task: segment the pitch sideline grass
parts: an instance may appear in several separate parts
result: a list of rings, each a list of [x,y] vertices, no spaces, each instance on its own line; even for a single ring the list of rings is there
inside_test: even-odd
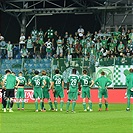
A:
[[[66,113],[65,109],[66,107],[65,103],[64,105],[64,111],[62,112],[58,111],[58,112],[49,111],[43,112],[39,112],[37,113],[33,111],[35,111],[34,104],[25,104],[25,108],[24,112],[23,110],[18,111],[15,104],[14,107],[14,112],[12,113],[6,112],[5,114],[1,109],[0,114],[1,129],[0,132],[3,133],[132,133],[133,131],[133,111],[129,111],[129,112],[125,111],[126,107],[126,104],[109,104],[109,111],[104,111],[104,104],[103,107],[103,111],[99,112],[98,111],[98,104],[93,104],[93,112],[84,112],[83,109],[82,104],[77,104],[76,107],[76,113],[70,113],[72,112]],[[49,107],[46,103],[46,108],[49,109]],[[70,108],[71,110],[71,105]]]

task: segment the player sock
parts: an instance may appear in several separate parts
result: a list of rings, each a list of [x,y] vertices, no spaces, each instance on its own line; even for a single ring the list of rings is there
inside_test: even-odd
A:
[[[43,109],[43,103],[44,102],[40,101],[40,108]]]
[[[67,101],[66,110],[68,111],[69,110],[70,102],[71,101]]]
[[[128,98],[127,104],[127,108],[130,108],[130,98]]]
[[[63,106],[64,103],[62,99],[60,102],[60,107],[62,110]]]
[[[99,108],[102,108],[102,103],[99,103]]]
[[[92,109],[92,102],[89,102],[89,108]]]
[[[51,101],[47,102],[49,103],[50,109],[53,109],[53,106]]]
[[[7,108],[9,108],[10,102],[10,100],[7,100]]]
[[[42,102],[42,109],[44,109],[44,102]]]
[[[36,100],[35,105],[36,110],[38,110],[38,102]]]
[[[108,103],[106,101],[105,106],[106,110],[108,107]]]
[[[20,108],[20,103],[19,102],[15,103],[17,104],[17,108]]]
[[[54,101],[55,109],[57,109],[57,103],[58,105],[57,101]]]
[[[11,99],[10,104],[10,108],[14,107],[13,106],[13,101]]]
[[[77,101],[73,101],[72,104],[72,111],[74,111],[75,110],[76,102]]]
[[[24,100],[22,100],[22,108],[24,108]]]
[[[6,108],[6,106],[7,102],[5,101],[4,103],[3,101],[2,108]]]
[[[86,104],[87,103],[83,102],[83,107],[85,111],[86,109]]]

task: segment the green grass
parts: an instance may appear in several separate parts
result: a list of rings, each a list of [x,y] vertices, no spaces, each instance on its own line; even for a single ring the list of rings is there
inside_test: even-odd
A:
[[[99,112],[98,111],[98,104],[93,104],[93,112],[84,112],[83,109],[82,104],[77,104],[76,107],[76,113],[66,113],[65,109],[66,105],[64,105],[64,110],[63,112],[57,111],[59,112],[46,111],[48,112],[37,112],[39,113],[34,112],[35,108],[34,109],[34,104],[25,104],[25,109],[23,112],[22,110],[18,111],[15,103],[14,108],[14,112],[12,113],[6,112],[5,114],[1,109],[0,114],[0,133],[133,133],[133,111],[129,111],[129,112],[125,111],[126,107],[126,104],[109,104],[109,111],[104,111],[104,105],[103,107],[103,111]],[[49,107],[47,104],[46,106],[47,110]],[[70,108],[71,110],[71,105]]]

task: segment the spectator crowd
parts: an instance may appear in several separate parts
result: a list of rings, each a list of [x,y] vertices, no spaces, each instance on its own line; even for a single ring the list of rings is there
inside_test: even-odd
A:
[[[79,27],[75,33],[76,34],[72,34],[66,31],[62,36],[58,34],[58,31],[55,31],[51,26],[45,33],[42,29],[38,30],[34,28],[31,32],[31,33],[27,38],[22,32],[21,34],[18,47],[14,45],[9,41],[5,42],[4,38],[0,32],[0,58],[6,58],[10,59],[15,58],[68,58],[80,58],[82,57],[97,61],[103,59],[119,57],[132,57],[133,53],[133,29],[128,29],[127,31],[123,28],[122,27],[119,31],[117,27],[114,31],[110,31],[110,29],[107,29],[105,33],[100,30],[90,34],[90,31],[85,31],[85,29],[81,26],[79,26]],[[20,53],[20,57],[17,57],[18,53]]]

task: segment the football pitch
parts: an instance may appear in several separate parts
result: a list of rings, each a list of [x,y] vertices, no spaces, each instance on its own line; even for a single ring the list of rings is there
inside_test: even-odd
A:
[[[131,111],[126,111],[126,104],[109,104],[109,111],[105,111],[104,108],[104,104],[102,107],[103,110],[99,112],[98,109],[98,104],[93,104],[93,112],[84,112],[83,109],[82,104],[77,104],[75,109],[77,113],[72,113],[71,111],[67,114],[65,110],[66,106],[64,103],[64,111],[60,112],[60,111],[57,112],[53,111],[49,111],[49,106],[46,104],[45,106],[47,110],[46,112],[34,112],[35,110],[34,104],[25,104],[25,109],[23,112],[22,110],[18,111],[16,107],[16,104],[14,104],[14,112],[12,113],[6,112],[5,114],[1,109],[0,112],[0,133],[133,133],[133,110],[132,112],[133,107],[131,107]],[[70,108],[71,110],[71,105]]]

